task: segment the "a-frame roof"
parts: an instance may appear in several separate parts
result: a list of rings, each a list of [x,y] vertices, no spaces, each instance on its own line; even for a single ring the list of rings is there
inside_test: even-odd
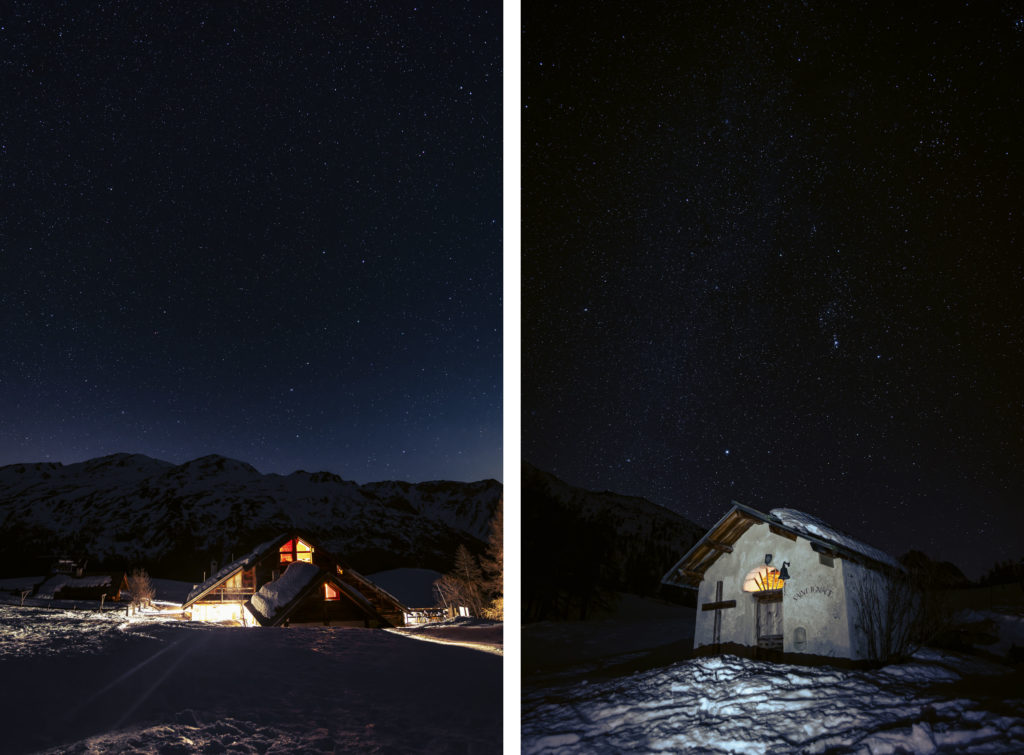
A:
[[[220,585],[244,569],[249,569],[260,560],[270,554],[275,553],[289,540],[299,538],[314,547],[317,554],[316,560],[329,567],[331,582],[345,594],[361,605],[366,604],[375,617],[378,612],[363,593],[374,593],[377,599],[392,603],[395,610],[404,612],[408,610],[400,600],[370,580],[341,562],[336,556],[325,549],[304,530],[294,529],[283,533],[257,546],[251,551],[221,568],[202,583],[193,588],[182,605],[184,610],[210,593]],[[343,566],[344,578],[340,577],[332,572]]]
[[[298,538],[312,546],[318,554],[318,559],[325,560],[334,565],[342,565],[336,556],[325,549],[312,537],[302,529],[292,529],[258,545],[250,552],[224,566],[191,591],[183,604],[183,608],[187,608],[195,602],[201,599],[221,584],[242,570],[252,568],[254,564],[269,554],[278,551],[287,541]]]
[[[360,607],[368,616],[380,620],[380,616],[370,601],[351,585],[341,580],[338,575],[327,572],[312,564],[304,562],[292,562],[279,579],[263,588],[249,599],[245,605],[262,626],[279,626],[285,622],[307,596],[319,590],[324,583],[328,582]],[[272,594],[265,589],[271,585],[277,585]]]
[[[349,567],[344,570],[344,580],[348,585],[349,589],[354,590],[357,594],[362,595],[363,591],[371,593],[376,593],[377,598],[383,601],[392,603],[395,610],[406,612],[410,609],[398,598],[367,577]]]
[[[774,509],[766,514],[734,501],[730,509],[661,579],[664,584],[696,589],[702,580],[706,571],[723,553],[731,552],[735,544],[752,525],[759,522],[767,523],[773,532],[793,540],[800,538],[808,540],[816,551],[857,562],[878,570],[903,570],[902,566],[888,554],[839,532],[811,515],[792,509]]]
[[[200,584],[194,587],[183,604],[183,608],[187,608],[210,592],[216,587],[244,569],[250,568],[267,553],[278,549],[286,542],[296,536],[291,533],[284,533],[257,546],[250,552],[224,566]]]

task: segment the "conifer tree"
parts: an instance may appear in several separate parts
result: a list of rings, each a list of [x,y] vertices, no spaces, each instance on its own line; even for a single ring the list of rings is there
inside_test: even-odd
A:
[[[503,612],[503,500],[499,500],[498,506],[491,524],[487,547],[481,559],[481,563],[485,579],[483,585],[486,592],[491,599],[483,611],[483,615],[487,618],[503,620]]]

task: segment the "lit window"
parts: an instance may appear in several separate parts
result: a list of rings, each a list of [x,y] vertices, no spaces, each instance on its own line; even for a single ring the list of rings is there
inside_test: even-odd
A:
[[[759,593],[780,590],[784,587],[784,583],[780,576],[780,570],[764,565],[752,569],[745,577],[742,588],[744,592]]]
[[[340,600],[340,591],[336,587],[329,583],[325,582],[324,584],[325,592],[325,600],[332,601]]]
[[[303,561],[308,563],[312,563],[312,556],[313,550],[312,546],[300,539],[296,538],[288,541],[279,549],[280,557],[280,563],[284,564],[296,561]]]

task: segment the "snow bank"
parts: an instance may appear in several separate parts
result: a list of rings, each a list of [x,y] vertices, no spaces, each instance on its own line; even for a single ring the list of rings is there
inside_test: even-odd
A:
[[[485,619],[466,617],[460,617],[444,621],[390,630],[413,637],[436,642],[474,647],[491,652],[501,653],[503,646],[503,626],[501,622]]]
[[[310,563],[297,561],[291,563],[282,575],[278,579],[264,585],[251,599],[252,606],[267,619],[271,619],[284,607],[297,597],[299,593],[311,584],[322,572],[318,567]]]
[[[881,563],[886,564],[902,571],[903,567],[892,557],[883,551],[861,542],[831,527],[816,517],[794,509],[783,508],[771,509],[770,514],[778,519],[783,526],[846,548]]]

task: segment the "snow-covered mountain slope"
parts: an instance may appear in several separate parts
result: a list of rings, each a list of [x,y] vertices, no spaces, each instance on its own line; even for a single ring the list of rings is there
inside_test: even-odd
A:
[[[660,576],[705,533],[704,529],[679,514],[645,499],[608,492],[594,492],[575,487],[524,462],[522,466],[522,530],[530,535],[522,540],[524,608],[528,620],[571,616],[587,610],[585,605],[564,610],[567,603],[584,604],[603,590],[617,590],[650,595],[658,591]]]
[[[75,464],[36,463],[0,466],[0,567],[10,572],[19,562],[59,551],[88,554],[94,563],[124,561],[162,568],[165,576],[197,579],[213,559],[221,563],[289,527],[304,528],[340,557],[363,571],[404,566],[446,569],[459,542],[479,550],[501,495],[501,484],[493,480],[470,483],[448,482],[380,482],[360,485],[327,472],[264,475],[246,463],[216,455],[206,456],[178,465],[136,454],[116,454]]]

